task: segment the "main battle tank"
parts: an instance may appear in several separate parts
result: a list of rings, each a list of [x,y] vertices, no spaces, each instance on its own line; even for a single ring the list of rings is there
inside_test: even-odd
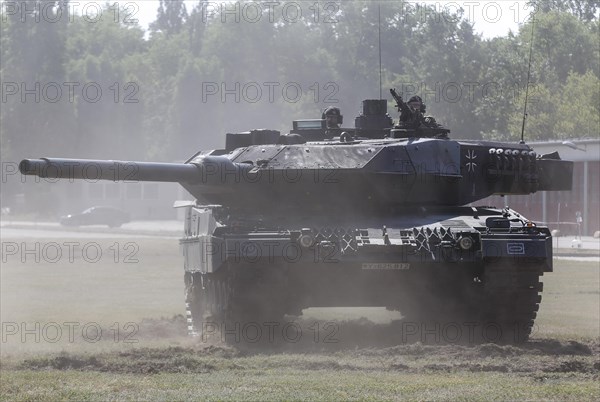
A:
[[[250,323],[271,329],[283,323],[284,315],[299,315],[304,308],[320,306],[381,306],[401,312],[405,320],[424,331],[449,331],[466,341],[520,342],[529,338],[541,298],[540,276],[552,270],[552,247],[550,231],[511,209],[471,205],[493,194],[529,194],[538,191],[571,190],[573,162],[560,160],[558,154],[538,155],[527,144],[449,139],[448,130],[440,126],[409,127],[395,126],[386,112],[387,100],[366,100],[353,128],[328,128],[324,119],[294,121],[293,128],[286,136],[274,130],[257,130],[227,135],[225,149],[198,152],[183,164],[40,158],[23,160],[20,164],[22,174],[52,178],[179,182],[197,201],[178,205],[186,208],[185,233],[180,242],[185,259],[184,270],[189,331],[193,336],[219,326],[223,331],[239,329]]]

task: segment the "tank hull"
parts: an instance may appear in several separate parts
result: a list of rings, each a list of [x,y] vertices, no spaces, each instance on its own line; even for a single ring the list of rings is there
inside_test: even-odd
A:
[[[256,325],[263,326],[269,323],[285,323],[285,315],[300,315],[303,309],[310,307],[380,306],[400,311],[408,322],[444,327],[452,324],[465,329],[472,325],[479,334],[486,328],[489,336],[485,341],[522,342],[530,335],[541,297],[540,275],[552,271],[551,237],[547,228],[535,226],[511,209],[452,207],[409,210],[382,218],[375,216],[338,216],[321,220],[300,219],[243,221],[223,215],[220,208],[188,207],[186,222],[186,236],[179,241],[184,254],[191,335],[206,332],[206,328]],[[459,341],[478,341],[465,338]]]

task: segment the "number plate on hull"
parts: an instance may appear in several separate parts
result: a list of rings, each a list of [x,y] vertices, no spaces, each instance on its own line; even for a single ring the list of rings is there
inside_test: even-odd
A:
[[[362,263],[362,270],[410,270],[410,264],[408,263]]]

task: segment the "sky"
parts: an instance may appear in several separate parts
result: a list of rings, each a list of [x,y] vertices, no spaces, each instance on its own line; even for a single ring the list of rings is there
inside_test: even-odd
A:
[[[525,0],[464,1],[420,1],[416,2],[406,1],[404,7],[408,9],[418,3],[432,5],[439,10],[455,11],[462,8],[468,21],[474,23],[475,31],[485,38],[490,38],[500,36],[506,36],[510,30],[516,32],[520,24],[528,20],[530,11]],[[130,17],[137,19],[142,27],[147,28],[149,23],[155,19],[159,2],[155,0],[132,1],[122,0],[117,3],[122,6],[126,6]],[[233,0],[210,2],[210,9],[219,11],[226,7],[231,7]],[[339,6],[342,0],[320,0],[321,8],[328,7],[328,10],[333,11]],[[283,7],[277,5],[277,1],[273,1],[272,9],[275,18],[283,18]],[[296,4],[301,4],[300,8],[306,12],[317,0],[297,0]],[[197,4],[198,0],[187,0],[186,7],[190,10]],[[79,0],[82,9],[88,3],[99,3],[95,1]],[[222,13],[228,18],[235,18],[235,15]],[[240,9],[238,15],[243,17],[245,12]],[[253,5],[259,5],[263,2],[257,1]],[[249,8],[248,15],[254,10]],[[111,0],[110,5],[116,2]]]

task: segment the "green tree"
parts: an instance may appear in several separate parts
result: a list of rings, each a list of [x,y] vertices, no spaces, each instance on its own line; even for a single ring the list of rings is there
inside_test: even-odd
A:
[[[528,105],[529,116],[527,122],[526,134],[537,139],[558,138],[557,127],[559,110],[557,109],[565,90],[566,83],[571,75],[580,76],[590,74],[598,78],[600,71],[600,58],[598,38],[598,21],[584,22],[567,11],[541,11],[535,15],[534,39],[530,82],[534,84],[533,102],[540,101],[535,104]],[[502,97],[494,97],[494,102],[484,103],[476,113],[491,123],[483,136],[498,139],[517,138],[520,128],[527,77],[527,70],[531,40],[532,20],[521,27],[517,35],[511,34],[505,38],[496,38],[486,42],[487,68],[487,75],[497,82],[502,90]]]
[[[445,11],[439,13],[429,6],[418,6],[426,8],[422,10],[417,8],[416,13],[427,18],[420,17],[410,40],[407,45],[408,51],[404,59],[405,78],[410,76],[427,105],[429,113],[435,115],[437,120],[453,130],[455,136],[461,138],[479,138],[485,124],[473,113],[480,99],[481,85],[480,79],[484,67],[482,39],[473,32],[473,26],[464,20],[461,11],[457,14],[449,14]]]
[[[25,2],[11,2],[0,6],[14,8],[2,14],[0,46],[0,81],[2,85],[2,103],[0,109],[0,144],[2,148],[2,163],[15,163],[24,157],[58,154],[67,148],[73,136],[73,107],[68,101],[67,91],[63,84],[66,80],[64,67],[65,55],[65,43],[67,35],[68,8],[65,1],[43,0]],[[56,206],[52,202],[50,186],[44,185],[34,188],[23,186],[17,176],[13,176],[2,184],[1,194],[3,203],[16,193],[36,192],[25,197],[28,207],[33,208],[37,200],[43,200],[49,210]],[[9,200],[8,205],[14,205]]]
[[[153,32],[161,32],[168,36],[180,33],[187,17],[187,11],[183,0],[159,0],[159,7],[158,7],[156,20],[150,24],[150,30]]]
[[[531,85],[529,95],[524,136],[525,141],[538,140],[546,140],[558,137],[556,129],[559,119],[558,108],[559,96],[543,84]],[[521,134],[523,113],[522,105],[519,111],[517,106],[514,113],[509,116],[508,135],[502,139],[513,141],[519,141]],[[516,105],[521,105],[525,103],[525,90],[516,98]]]
[[[536,11],[545,13],[554,12],[569,12],[581,20],[587,22],[597,20],[600,7],[600,1],[596,0],[535,0],[528,2],[528,5],[533,6]]]
[[[542,140],[572,138],[597,138],[600,134],[600,80],[593,73],[589,72],[583,75],[575,73],[570,74],[566,83],[561,89],[559,93],[551,90],[546,86],[542,84],[534,86],[529,95],[528,110],[524,137],[528,140]],[[522,115],[516,113],[511,116],[509,127],[511,141],[520,138]],[[517,99],[519,105],[524,103],[524,94]]]
[[[590,71],[582,75],[573,72],[569,76],[563,89],[557,109],[558,120],[555,132],[556,136],[562,138],[598,138],[600,135],[600,79]]]
[[[597,76],[600,72],[600,56],[598,44],[598,37],[593,35],[593,25],[583,23],[575,17],[568,13],[551,12],[535,15],[534,52],[533,57],[539,78],[548,83],[554,79],[558,79],[558,83],[564,83],[571,71],[582,74],[591,69]],[[521,27],[520,35],[526,35],[522,43],[529,49],[531,27],[530,22]]]
[[[65,13],[60,17],[59,12],[67,13],[66,2],[40,0],[29,2],[15,2],[10,4],[15,8],[14,13],[3,14],[0,73],[4,91],[10,86],[10,90],[2,101],[0,129],[2,138],[2,146],[11,152],[2,156],[17,159],[27,153],[61,149],[70,139],[71,106],[61,92],[66,89],[61,85],[65,81],[64,60],[64,53],[67,30],[65,22],[69,17]],[[29,12],[21,11],[24,6]],[[61,5],[64,11],[58,11]],[[56,116],[65,116],[57,120]],[[12,96],[13,88],[17,91]]]
[[[70,34],[67,41],[66,56],[68,61],[65,65],[68,80],[78,85],[74,101],[76,127],[73,131],[76,135],[67,150],[81,157],[106,158],[141,158],[148,147],[147,140],[142,130],[147,82],[143,81],[144,76],[138,72],[143,66],[140,62],[140,54],[146,54],[147,48],[143,30],[136,26],[128,26],[110,19],[105,19],[92,23],[81,17],[75,17],[74,22],[70,24]],[[103,13],[110,13],[106,8]]]

